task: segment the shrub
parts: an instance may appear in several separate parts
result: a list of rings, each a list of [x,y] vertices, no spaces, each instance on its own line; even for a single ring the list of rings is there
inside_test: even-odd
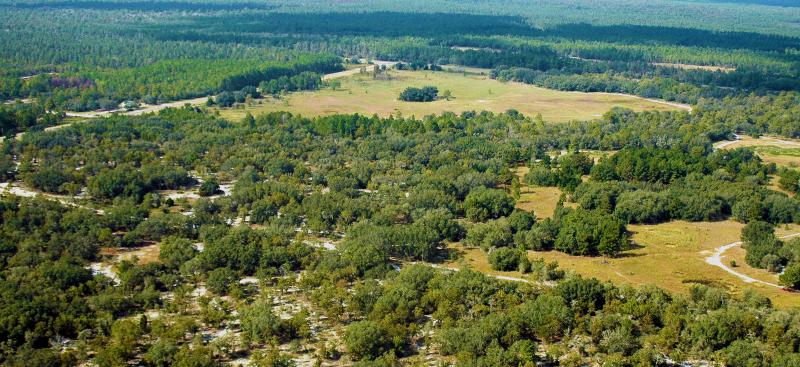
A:
[[[432,101],[436,99],[438,95],[438,89],[433,86],[427,86],[422,88],[408,87],[400,94],[399,99],[403,101],[410,102],[428,102]]]
[[[226,267],[225,267],[215,269],[208,273],[206,284],[207,288],[214,293],[222,295],[227,294],[230,289],[230,286],[236,281],[236,275],[234,271]]]
[[[526,256],[524,252],[518,249],[506,247],[502,247],[493,250],[489,255],[489,261],[492,269],[500,271],[512,271],[518,269],[521,258]]]
[[[794,289],[800,289],[800,263],[795,263],[788,266],[780,276],[779,279],[780,284],[783,286]]]
[[[349,352],[357,359],[373,359],[378,357],[390,349],[391,342],[386,331],[378,324],[372,321],[360,321],[352,323],[348,326],[345,332],[344,342]]]
[[[465,200],[465,210],[467,218],[473,221],[480,222],[510,214],[514,207],[514,200],[506,194],[503,190],[479,187],[470,191]]]
[[[198,191],[198,195],[206,197],[207,196],[211,196],[220,193],[219,185],[216,181],[212,180],[207,180],[202,183]]]

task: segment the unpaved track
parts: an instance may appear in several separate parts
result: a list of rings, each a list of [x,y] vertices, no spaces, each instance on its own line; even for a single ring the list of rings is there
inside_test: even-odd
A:
[[[65,112],[66,117],[93,118],[110,116],[115,113],[123,115],[134,116],[156,112],[168,108],[178,108],[187,104],[195,106],[205,104],[210,96],[195,98],[170,102],[154,105],[146,105],[140,109],[129,111],[123,110],[101,111],[75,112]],[[360,72],[361,67],[356,68],[334,73],[327,74],[322,76],[322,80],[327,80],[354,75]],[[59,125],[47,127],[43,131],[52,131],[71,126],[72,122]],[[387,68],[396,64],[396,62],[378,61],[374,61],[375,65],[386,65]],[[20,133],[15,136],[16,140],[21,139],[24,133]],[[2,137],[0,137],[0,142],[2,142]]]
[[[714,254],[705,258],[706,263],[716,266],[737,277],[746,283],[758,283],[778,288],[784,288],[777,284],[768,282],[753,278],[737,271],[725,264],[722,260],[724,253],[732,248],[742,245],[742,241],[739,241],[718,247],[715,251]],[[779,237],[781,239],[787,239],[800,236],[800,233],[795,233]]]
[[[145,114],[159,111],[166,108],[176,108],[181,107],[187,104],[192,105],[204,105],[210,96],[205,96],[196,98],[175,101],[154,105],[145,105],[143,108],[130,111],[119,110],[105,111],[75,112],[65,112],[68,117],[79,117],[88,118],[109,116],[115,113],[132,116]],[[358,74],[362,66],[359,67],[339,72],[326,74],[321,77],[322,80],[328,80]],[[382,61],[374,60],[374,65],[390,67],[394,66],[397,62]],[[367,65],[367,71],[371,70],[372,65]]]
[[[366,67],[367,72],[371,72],[373,67],[376,65],[379,66],[386,66],[386,68],[390,68],[394,66],[398,62],[388,61],[383,61],[375,60],[372,65],[366,65],[360,66],[355,68],[333,73],[323,75],[321,78],[323,81],[328,80],[355,75],[360,73],[362,67]]]

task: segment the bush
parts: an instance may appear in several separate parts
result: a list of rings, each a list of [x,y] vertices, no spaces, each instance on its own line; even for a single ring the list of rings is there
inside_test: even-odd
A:
[[[526,256],[524,252],[518,249],[506,247],[493,249],[489,255],[489,261],[492,269],[500,271],[512,271],[518,269],[521,259]]]
[[[160,247],[159,258],[164,265],[170,268],[177,269],[184,263],[192,259],[198,253],[191,240],[179,238],[169,238],[162,242]]]
[[[615,256],[621,251],[627,248],[628,240],[624,224],[617,219],[597,211],[588,211],[581,209],[568,211],[561,219],[559,230],[555,243],[555,249],[573,255],[598,255]]]
[[[514,200],[507,195],[505,191],[497,189],[490,189],[479,187],[470,191],[465,200],[465,210],[467,218],[473,221],[480,222],[509,215],[512,211],[514,207]]]
[[[433,86],[427,86],[422,88],[408,87],[400,94],[399,98],[401,101],[412,102],[428,102],[432,101],[436,99],[438,95],[438,89]]]
[[[270,341],[274,338],[279,339],[285,337],[285,333],[286,326],[283,320],[272,312],[272,305],[268,300],[260,299],[255,302],[251,305],[244,308],[241,312],[241,322],[242,336],[245,341],[249,343],[261,343]]]
[[[783,286],[794,289],[800,289],[800,263],[795,263],[789,265],[780,276],[779,279],[780,284]]]
[[[508,222],[511,228],[514,233],[530,230],[535,223],[536,219],[534,213],[530,213],[525,211],[519,210],[515,210],[508,218]]]
[[[219,185],[216,181],[212,180],[207,180],[202,183],[198,191],[198,195],[205,197],[215,195],[220,193]]]
[[[230,289],[230,287],[236,280],[236,273],[232,270],[226,267],[225,267],[215,269],[208,273],[206,284],[207,287],[211,292],[222,295],[226,295]]]
[[[668,202],[662,194],[648,191],[635,191],[631,192],[624,192],[619,196],[614,213],[616,217],[627,223],[656,223],[668,220],[669,216]]]
[[[485,223],[480,223],[476,224],[469,229],[466,238],[467,245],[481,247],[485,252],[492,248],[509,246],[512,243],[513,237],[511,229],[506,220],[501,219]]]
[[[345,332],[344,342],[349,352],[356,359],[373,359],[378,357],[390,349],[391,345],[391,341],[386,331],[378,324],[372,321],[361,321],[352,323],[348,326]]]

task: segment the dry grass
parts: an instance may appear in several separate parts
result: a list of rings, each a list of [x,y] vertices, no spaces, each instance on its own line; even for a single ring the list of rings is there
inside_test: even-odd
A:
[[[800,306],[800,295],[795,294],[760,284],[748,284],[719,268],[707,264],[704,259],[718,247],[739,240],[742,224],[734,221],[708,222],[692,222],[675,221],[656,225],[629,225],[629,229],[633,234],[632,238],[637,247],[614,259],[572,256],[557,252],[535,253],[549,261],[556,260],[562,268],[573,270],[580,274],[617,283],[621,282],[637,286],[648,284],[653,284],[674,292],[685,292],[694,283],[710,284],[723,287],[736,294],[748,288],[755,289],[771,298],[774,303],[782,307]],[[757,275],[752,277],[769,281],[774,281],[769,274],[759,274],[759,270],[750,268],[742,261],[736,260],[739,266],[737,270],[743,273]],[[779,235],[800,228],[797,224],[777,229]]]
[[[570,256],[556,251],[542,252],[529,251],[529,257],[558,262],[560,268],[573,271],[584,276],[635,286],[652,284],[673,292],[686,292],[691,284],[704,284],[722,287],[736,294],[748,289],[753,289],[770,297],[777,306],[785,308],[800,306],[800,295],[761,284],[748,284],[721,269],[706,263],[704,259],[718,247],[739,240],[743,224],[732,221],[708,222],[691,222],[676,221],[657,225],[629,225],[635,248],[616,258]],[[458,244],[450,246],[461,254],[460,260],[451,262],[448,266],[457,267],[468,265],[476,270],[490,274],[521,277],[518,272],[497,272],[490,269],[487,255],[479,249],[465,248]],[[754,278],[775,283],[775,275],[747,266],[743,259],[743,250],[735,249],[725,253],[724,261],[737,260],[737,270]],[[790,225],[776,229],[778,235],[800,230],[800,225]]]
[[[545,120],[559,122],[597,118],[614,106],[628,107],[638,111],[647,110],[671,110],[677,107],[632,96],[592,93],[578,93],[557,91],[516,83],[501,83],[486,76],[461,73],[418,71],[391,71],[391,80],[374,80],[371,75],[355,75],[339,79],[343,85],[338,90],[326,89],[316,91],[292,93],[279,100],[268,98],[255,105],[221,110],[221,116],[235,120],[242,118],[246,112],[257,113],[280,111],[289,111],[308,116],[325,115],[341,113],[357,113],[382,116],[399,115],[419,117],[449,111],[459,113],[466,110],[502,112],[512,108],[532,117],[540,113]],[[440,91],[451,90],[453,97],[450,101],[444,99],[426,103],[405,102],[397,100],[400,92],[410,86],[420,87],[434,84]]]
[[[729,143],[725,145],[725,149],[732,149],[742,147],[772,147],[786,149],[795,149],[800,148],[800,140],[787,138],[779,138],[767,136],[763,136],[759,138],[754,138],[749,136],[741,135],[740,139]],[[719,142],[714,145],[718,146],[724,142]]]
[[[531,187],[523,186],[520,191],[520,198],[516,204],[516,208],[528,211],[533,211],[537,218],[548,218],[553,216],[556,206],[561,195],[561,190],[556,187]]]
[[[109,258],[111,263],[115,263],[122,260],[133,260],[134,258],[138,259],[138,264],[145,264],[154,263],[159,261],[160,247],[158,243],[150,243],[139,247],[129,248],[101,248],[100,253],[101,257]]]
[[[527,211],[531,211],[535,214],[537,218],[548,218],[553,216],[557,204],[562,192],[558,187],[533,187],[522,184],[520,188],[520,197],[516,203],[516,208]],[[518,176],[521,182],[524,182],[524,176],[529,172],[529,168],[525,166],[514,168],[514,174]]]
[[[444,267],[452,269],[462,269],[468,267],[484,274],[495,276],[503,276],[524,279],[528,279],[528,276],[517,271],[497,271],[492,269],[488,261],[488,254],[479,248],[465,246],[460,243],[452,243],[447,246],[458,254],[456,259],[445,263]]]

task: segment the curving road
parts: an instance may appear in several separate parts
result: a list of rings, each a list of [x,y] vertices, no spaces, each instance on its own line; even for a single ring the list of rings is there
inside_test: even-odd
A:
[[[747,283],[758,283],[778,288],[784,288],[777,284],[768,282],[753,278],[737,271],[722,262],[722,258],[724,257],[724,253],[730,249],[741,245],[742,241],[739,241],[718,247],[712,255],[705,258],[705,262],[711,265],[716,266],[737,277]],[[800,236],[800,232],[778,237],[781,239],[787,239]]]

